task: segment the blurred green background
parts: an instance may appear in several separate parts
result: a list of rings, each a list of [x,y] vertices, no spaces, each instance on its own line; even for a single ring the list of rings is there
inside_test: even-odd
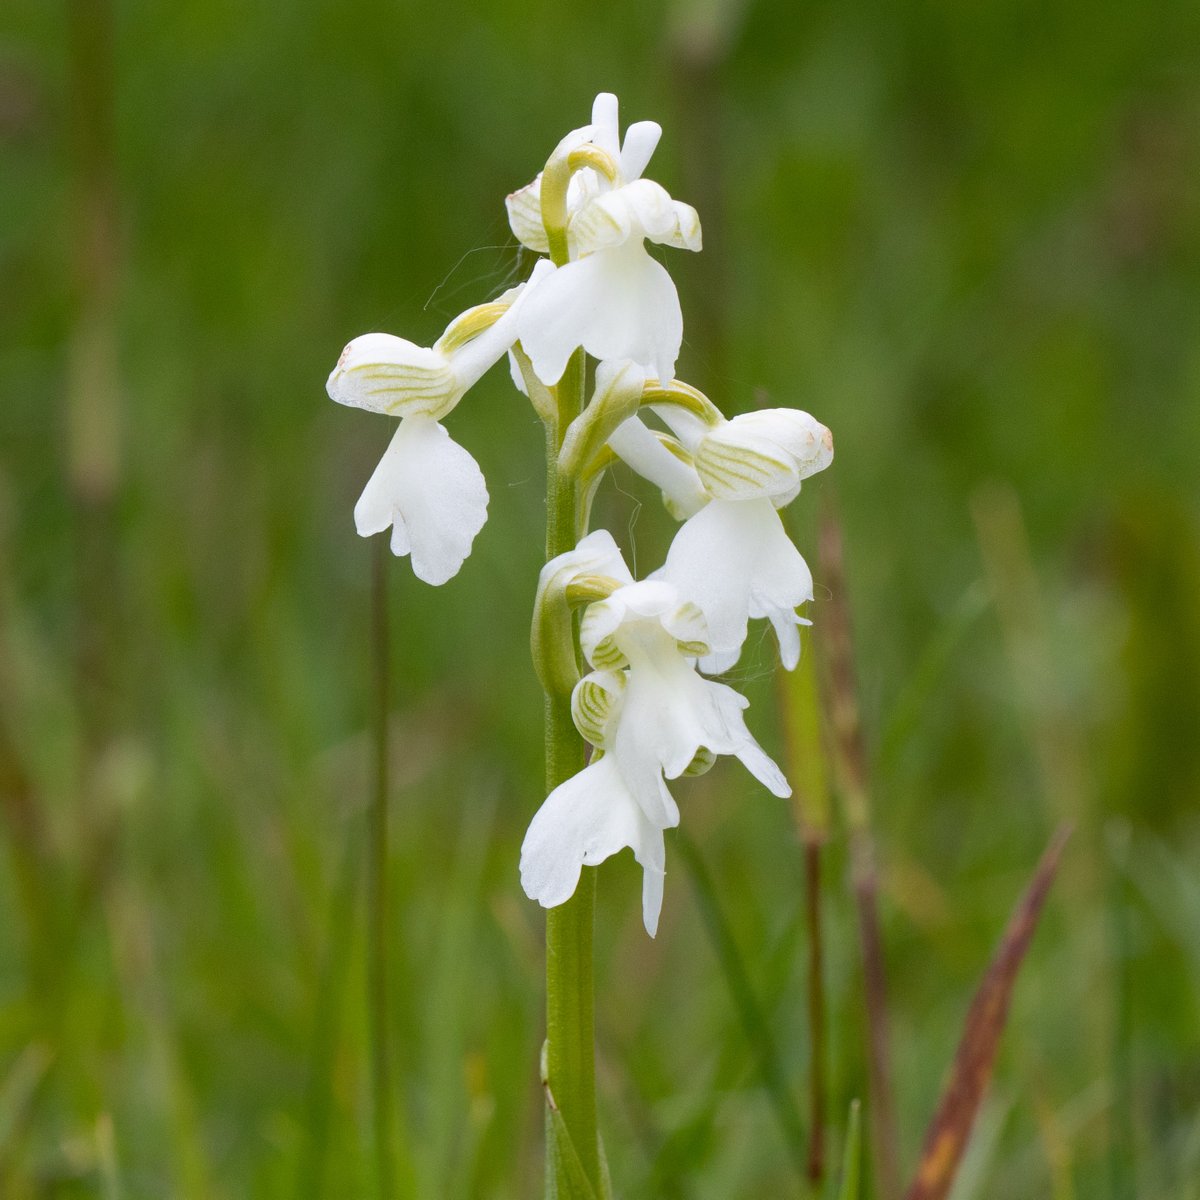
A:
[[[322,386],[345,340],[373,328],[431,343],[451,316],[521,277],[502,197],[529,179],[602,88],[619,93],[625,121],[653,117],[666,129],[651,175],[702,212],[705,254],[670,254],[686,320],[680,372],[732,414],[762,401],[806,407],[834,429],[838,460],[794,505],[801,547],[815,560],[814,512],[835,490],[842,515],[879,849],[903,1156],[911,1169],[978,977],[1051,829],[1068,817],[1078,828],[1016,992],[1011,1025],[955,1198],[1200,1198],[1200,7],[1182,0],[1135,5],[922,0],[881,3],[474,3],[6,0],[0,19],[0,1197],[354,1197],[371,1195],[364,975],[363,843],[370,757],[370,546],[355,537],[350,509],[389,437],[388,420],[334,407]],[[460,576],[436,592],[392,568],[392,978],[399,1149],[412,1196],[518,1198],[540,1194],[542,913],[520,893],[516,854],[540,792],[541,703],[526,647],[543,517],[541,429],[497,369],[447,421],[489,478],[491,516]],[[598,942],[599,1090],[618,1194],[700,1200],[801,1194],[680,858],[672,850],[660,936],[645,938],[628,854],[602,869]],[[800,1101],[808,1074],[800,854],[792,812],[725,763],[677,789]],[[826,882],[833,1150],[851,1097],[866,1095],[861,974],[840,828]],[[621,475],[597,510],[647,571],[661,560],[671,526],[646,488]],[[782,751],[768,637],[737,670],[762,741]]]

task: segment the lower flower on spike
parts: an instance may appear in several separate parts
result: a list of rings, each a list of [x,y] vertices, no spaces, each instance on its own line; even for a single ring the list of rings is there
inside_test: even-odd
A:
[[[456,575],[470,552],[472,542],[485,523],[489,498],[484,477],[473,457],[452,439],[442,425],[428,417],[410,417],[403,419],[354,508],[357,532],[364,537],[392,528],[391,549],[396,556],[411,554],[414,575],[437,587]]]

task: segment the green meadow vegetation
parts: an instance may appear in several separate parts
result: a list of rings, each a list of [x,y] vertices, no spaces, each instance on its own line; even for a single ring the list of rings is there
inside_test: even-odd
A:
[[[348,338],[372,328],[430,343],[453,315],[528,273],[502,206],[603,88],[620,95],[624,118],[662,122],[655,177],[701,212],[706,251],[671,261],[688,325],[679,370],[732,414],[766,404],[806,408],[833,429],[837,456],[788,517],[818,581],[800,676],[780,678],[774,641],[757,629],[732,681],[750,696],[749,725],[798,786],[795,802],[777,801],[729,761],[681,789],[658,938],[644,934],[631,854],[600,868],[596,941],[598,1105],[616,1194],[634,1200],[900,1199],[891,1180],[912,1180],[976,990],[1055,830],[1073,829],[1021,964],[993,1073],[950,1195],[957,1200],[1200,1200],[1200,7],[1178,0],[1136,5],[937,0],[793,5],[778,0],[440,5],[318,0],[276,6],[219,0],[6,0],[0,27],[0,1199],[352,1200],[379,1195],[372,1131],[368,900],[379,639],[372,634],[372,545],[356,537],[350,511],[393,426],[332,405],[323,384]],[[541,1194],[544,912],[521,893],[516,859],[542,797],[542,695],[529,658],[529,617],[544,546],[543,431],[499,366],[446,421],[488,477],[490,517],[460,575],[433,590],[387,559],[387,910],[390,1156],[398,1198],[525,1200]],[[660,561],[674,526],[648,485],[619,471],[596,502],[635,570]],[[874,1081],[859,918],[864,889],[877,903],[894,1122]],[[808,881],[819,855],[822,967],[814,977]],[[814,995],[826,1013],[823,1045],[811,1037]]]

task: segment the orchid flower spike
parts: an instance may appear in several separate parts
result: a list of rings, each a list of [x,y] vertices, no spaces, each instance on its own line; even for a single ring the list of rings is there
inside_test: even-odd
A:
[[[427,348],[388,334],[368,333],[347,344],[326,384],[329,397],[339,403],[401,418],[398,429],[354,508],[357,532],[364,537],[392,528],[391,549],[396,556],[411,555],[414,573],[427,584],[441,585],[457,574],[486,518],[488,495],[483,475],[472,456],[451,439],[440,423],[466,393],[515,343],[521,305],[552,268],[538,267],[528,281],[491,303],[469,309],[454,320],[433,347]]]
[[[789,538],[776,510],[797,497],[803,479],[827,467],[834,457],[830,431],[807,413],[791,409],[762,410],[733,417],[702,420],[693,410],[659,402],[652,406],[676,436],[656,434],[638,417],[627,419],[608,440],[609,447],[636,471],[660,487],[669,511],[685,521],[671,544],[665,564],[651,577],[669,582],[699,605],[707,619],[710,648],[699,664],[706,673],[721,673],[736,664],[746,639],[749,619],[767,618],[775,629],[784,668],[795,669],[800,653],[798,626],[807,623],[795,610],[814,597],[811,570]]]
[[[582,865],[595,864],[628,845],[644,868],[643,913],[647,930],[654,935],[662,896],[662,831],[679,823],[679,811],[665,781],[706,771],[720,754],[733,755],[777,797],[791,795],[786,779],[749,732],[742,715],[749,702],[730,687],[704,678],[695,670],[695,657],[709,650],[703,613],[667,582],[632,580],[609,533],[597,530],[575,549],[547,563],[539,593],[543,598],[603,587],[609,593],[587,605],[580,626],[580,645],[593,671],[574,686],[571,709],[577,729],[603,756],[553,791],[530,825],[521,856],[522,883],[528,895],[550,908],[573,895]]]
[[[667,271],[646,252],[645,241],[697,251],[701,248],[701,228],[695,208],[672,199],[662,186],[641,177],[661,136],[661,126],[649,120],[633,124],[620,142],[617,97],[604,92],[595,98],[591,124],[565,138],[543,172],[533,182],[508,197],[507,206],[512,231],[524,245],[542,254],[552,253],[552,233],[564,235],[568,261],[556,257],[559,268],[525,308],[520,320],[520,339],[538,377],[549,386],[558,382],[572,353],[580,346],[600,360],[628,359],[664,379],[672,378],[682,339],[682,317],[676,288]],[[560,218],[565,228],[553,228]]]

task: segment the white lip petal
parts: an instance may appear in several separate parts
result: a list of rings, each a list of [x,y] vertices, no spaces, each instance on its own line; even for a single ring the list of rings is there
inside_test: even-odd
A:
[[[573,351],[580,346],[597,359],[630,359],[646,370],[667,378],[671,377],[682,340],[682,318],[675,286],[666,270],[646,253],[640,241],[631,241],[613,250],[601,251],[561,267],[531,292],[521,309],[518,322],[519,338],[539,378],[548,385],[557,384]]]
[[[521,848],[520,867],[522,885],[527,895],[549,909],[567,901],[576,890],[583,865],[595,865],[629,846],[648,877],[643,889],[643,913],[647,930],[653,937],[660,909],[665,858],[662,830],[648,821],[624,784],[612,758],[606,755],[554,789],[533,818]]]
[[[679,528],[663,566],[655,575],[696,601],[707,619],[712,658],[702,664],[704,670],[728,669],[737,660],[746,636],[750,617],[769,617],[776,629],[785,666],[790,670],[798,660],[799,649],[795,608],[813,598],[813,580],[808,566],[787,535],[777,511],[768,499],[744,501],[713,501]]]
[[[356,528],[363,537],[393,526],[392,549],[398,556],[411,552],[414,575],[438,587],[456,575],[470,552],[471,544],[486,521],[488,495],[484,478],[471,454],[453,441],[441,425],[428,418],[413,417],[403,420],[355,507]]]

